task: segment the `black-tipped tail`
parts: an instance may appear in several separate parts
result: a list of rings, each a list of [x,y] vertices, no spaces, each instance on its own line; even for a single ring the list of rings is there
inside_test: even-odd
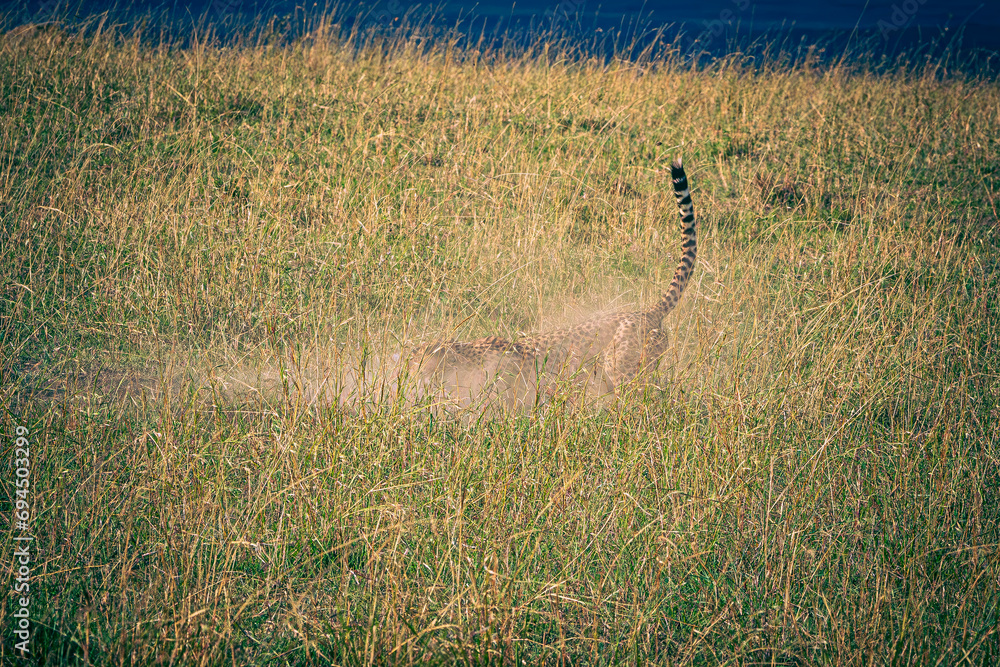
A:
[[[696,221],[687,178],[681,159],[677,158],[671,165],[671,170],[674,192],[682,224],[682,257],[676,269],[671,285],[661,301],[652,309],[651,314],[662,318],[675,307],[694,269],[697,253]]]

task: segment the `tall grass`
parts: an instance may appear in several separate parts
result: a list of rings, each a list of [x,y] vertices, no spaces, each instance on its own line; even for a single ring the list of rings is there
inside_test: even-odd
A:
[[[12,30],[0,37],[0,317],[3,426],[26,425],[33,445],[34,655],[40,664],[380,664],[430,663],[681,664],[989,664],[998,658],[1000,321],[997,166],[1000,162],[1000,88],[994,81],[925,70],[885,75],[861,69],[723,61],[695,69],[670,56],[642,65],[562,57],[552,50],[521,56],[433,47],[411,40],[362,48],[331,26],[289,44],[264,39],[225,47],[193,38],[182,46],[100,28],[74,33],[50,26]],[[679,253],[679,231],[664,166],[678,153],[688,166],[702,232],[696,274],[669,324],[673,346],[651,378],[602,411],[555,404],[520,417],[457,420],[406,405],[348,414],[334,404],[305,401],[295,372],[314,362],[434,337],[508,336],[574,322],[592,312],[643,306],[665,289]],[[248,379],[246,392],[222,392],[213,378],[238,372]],[[13,480],[13,438],[4,441],[4,478]],[[5,485],[4,520],[12,515],[13,485]],[[9,635],[12,607],[2,606],[0,624]]]

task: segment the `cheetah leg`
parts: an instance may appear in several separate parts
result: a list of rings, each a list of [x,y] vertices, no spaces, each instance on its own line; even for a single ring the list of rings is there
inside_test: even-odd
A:
[[[631,381],[644,369],[651,365],[655,365],[666,348],[667,342],[666,334],[661,330],[654,330],[647,333],[638,349],[634,346],[628,345],[613,346],[606,350],[603,359],[603,373],[607,392],[619,397],[624,385]]]

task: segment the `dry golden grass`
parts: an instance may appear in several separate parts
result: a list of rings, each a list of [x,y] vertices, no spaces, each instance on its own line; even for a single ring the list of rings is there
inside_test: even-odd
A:
[[[0,389],[5,433],[23,423],[33,444],[33,527],[38,551],[32,601],[36,658],[56,664],[342,664],[468,663],[639,664],[987,664],[997,659],[1000,540],[997,166],[1000,162],[1000,89],[995,81],[924,71],[882,75],[863,68],[742,64],[736,58],[696,70],[671,57],[641,66],[542,55],[485,57],[401,41],[359,50],[327,28],[289,45],[266,40],[223,48],[195,40],[185,47],[98,30],[75,35],[49,26],[0,36],[0,326],[4,348]],[[680,306],[667,320],[674,345],[653,377],[607,410],[579,410],[558,402],[525,416],[458,420],[392,401],[348,414],[316,396],[317,370],[428,338],[503,335],[558,326],[595,312],[647,304],[667,286],[679,252],[675,209],[662,169],[677,152],[686,158],[701,226],[699,264]]]

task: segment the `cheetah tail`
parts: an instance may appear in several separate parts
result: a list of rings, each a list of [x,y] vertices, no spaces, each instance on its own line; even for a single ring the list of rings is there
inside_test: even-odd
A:
[[[682,233],[682,257],[676,269],[671,283],[665,295],[652,309],[651,314],[661,318],[667,315],[676,305],[694,269],[697,252],[696,229],[696,221],[686,174],[680,157],[671,164],[673,188],[683,226]]]

